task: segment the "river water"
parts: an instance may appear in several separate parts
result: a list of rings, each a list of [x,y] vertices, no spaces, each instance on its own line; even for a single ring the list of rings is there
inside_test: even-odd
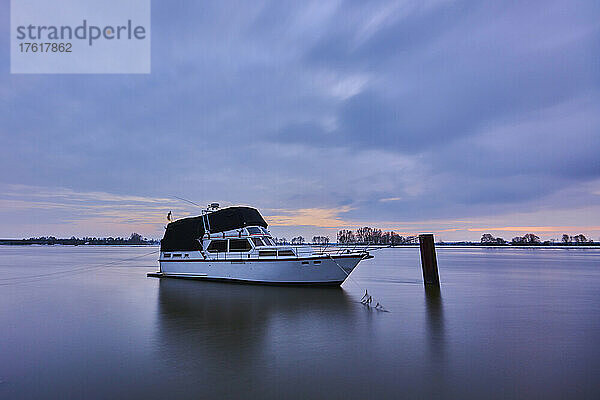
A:
[[[384,249],[374,253],[376,258],[362,262],[340,289],[280,287],[147,278],[146,273],[158,269],[153,247],[35,246],[0,246],[0,399],[103,398],[283,398],[287,399],[488,398],[600,398],[600,249],[438,248],[441,291],[424,291],[417,248]],[[359,302],[365,289],[390,312],[368,309]]]

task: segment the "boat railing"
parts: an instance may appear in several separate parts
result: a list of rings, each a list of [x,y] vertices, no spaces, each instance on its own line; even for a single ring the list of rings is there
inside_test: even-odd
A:
[[[366,253],[377,248],[382,246],[370,245],[361,245],[355,244],[349,245],[329,244],[321,245],[315,244],[309,245],[311,246],[315,254],[334,255],[339,255],[359,253]]]
[[[285,248],[267,248],[254,252],[220,252],[210,253],[209,260],[217,260],[242,261],[261,259],[283,259],[287,260],[319,256],[332,256],[356,254],[363,254],[367,255],[369,250],[375,248],[374,246],[355,245],[351,246],[337,245],[310,245],[299,245],[285,246]],[[280,251],[287,251],[292,250],[294,254],[279,255]],[[264,255],[265,252],[269,252],[269,255]]]

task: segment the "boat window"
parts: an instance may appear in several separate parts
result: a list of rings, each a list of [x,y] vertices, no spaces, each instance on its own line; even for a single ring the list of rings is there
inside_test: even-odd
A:
[[[262,233],[260,229],[257,227],[248,227],[247,229],[250,235],[251,234],[260,234]]]
[[[293,256],[295,255],[293,251],[291,250],[279,250],[278,253],[279,256]]]
[[[248,251],[252,248],[250,242],[246,239],[230,239],[229,247],[229,251],[232,252],[239,252]]]
[[[275,244],[271,239],[267,237],[263,237],[263,239],[266,245],[275,245]]]
[[[265,246],[265,245],[261,238],[256,237],[252,237],[252,239],[256,247],[258,247]]]
[[[207,249],[208,252],[226,252],[227,250],[227,241],[225,240],[212,240]]]
[[[259,253],[259,257],[271,257],[276,256],[276,251],[274,250],[260,250]]]
[[[174,259],[175,258],[179,257],[179,258],[183,255],[179,254],[174,254],[172,255]]]

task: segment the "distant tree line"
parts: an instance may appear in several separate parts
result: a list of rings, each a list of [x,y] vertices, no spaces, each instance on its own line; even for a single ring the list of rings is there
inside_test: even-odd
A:
[[[337,234],[337,243],[343,245],[354,244],[365,245],[363,244],[384,245],[401,245],[418,243],[418,236],[402,236],[392,231],[385,232],[380,229],[367,227],[363,227],[355,231],[349,230],[340,230]],[[440,242],[437,244],[444,245],[477,245],[477,244],[490,246],[497,245],[516,245],[521,246],[534,245],[567,245],[600,244],[599,243],[587,238],[582,234],[571,236],[565,234],[560,241],[552,240],[542,241],[537,235],[530,233],[512,238],[510,242],[500,237],[494,237],[492,234],[486,233],[482,235],[480,242],[463,241],[446,243]],[[274,237],[276,244],[283,245],[303,245],[308,243],[303,236],[298,236],[289,240],[284,237],[280,238]],[[327,245],[331,240],[325,236],[313,236],[311,243],[318,245]]]
[[[506,240],[500,237],[496,238],[491,235],[486,233],[487,234],[483,234],[480,243],[483,244],[493,245],[497,244],[502,245],[507,244]]]
[[[523,236],[517,236],[511,239],[510,244],[514,245],[573,245],[592,244],[595,242],[591,239],[588,239],[582,234],[571,236],[563,234],[560,242],[557,243],[555,240],[547,240],[543,242],[541,240],[538,236],[532,233],[529,233]],[[505,245],[509,244],[507,241],[500,237],[496,238],[492,234],[487,233],[482,235],[480,242],[483,245]]]
[[[395,245],[415,243],[415,236],[404,237],[392,231],[385,232],[380,229],[367,227],[356,229],[356,232],[349,230],[340,230],[337,234],[337,240],[338,244],[364,244],[387,245]]]
[[[325,245],[329,244],[330,239],[328,238],[330,237],[320,236],[314,236],[312,239],[312,243],[314,244],[321,245]]]
[[[302,236],[298,236],[296,237],[295,237],[290,240],[284,237],[280,238],[275,237],[273,238],[276,244],[283,245],[301,245],[306,244],[306,239]],[[313,239],[313,243],[314,243],[314,239],[318,237],[314,237]],[[328,240],[330,239],[326,238],[328,242]]]
[[[595,242],[591,239],[587,239],[583,234],[576,235],[574,236],[570,236],[566,234],[563,234],[561,240],[562,243],[567,244],[575,243],[576,244],[593,243]]]
[[[51,236],[34,237],[26,239],[0,239],[0,244],[21,245],[35,244],[52,245],[147,245],[158,244],[159,241],[143,237],[137,233],[132,233],[129,238],[117,237],[107,237],[103,238],[89,237],[78,238],[74,236],[68,239]]]
[[[285,237],[280,238],[273,236],[273,239],[277,245],[284,245],[297,244],[297,242],[301,240],[303,242],[304,242],[304,238],[300,236],[298,237],[293,238],[290,240],[289,240]]]

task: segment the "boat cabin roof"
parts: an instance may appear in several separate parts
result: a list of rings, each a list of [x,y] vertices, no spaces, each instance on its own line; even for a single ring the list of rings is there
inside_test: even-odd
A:
[[[176,251],[180,250],[187,251],[201,250],[201,245],[198,239],[201,239],[205,233],[213,234],[252,226],[265,228],[269,226],[256,208],[241,207],[230,207],[211,212],[200,216],[184,218],[170,223],[167,226],[164,237],[161,241],[161,251]]]

